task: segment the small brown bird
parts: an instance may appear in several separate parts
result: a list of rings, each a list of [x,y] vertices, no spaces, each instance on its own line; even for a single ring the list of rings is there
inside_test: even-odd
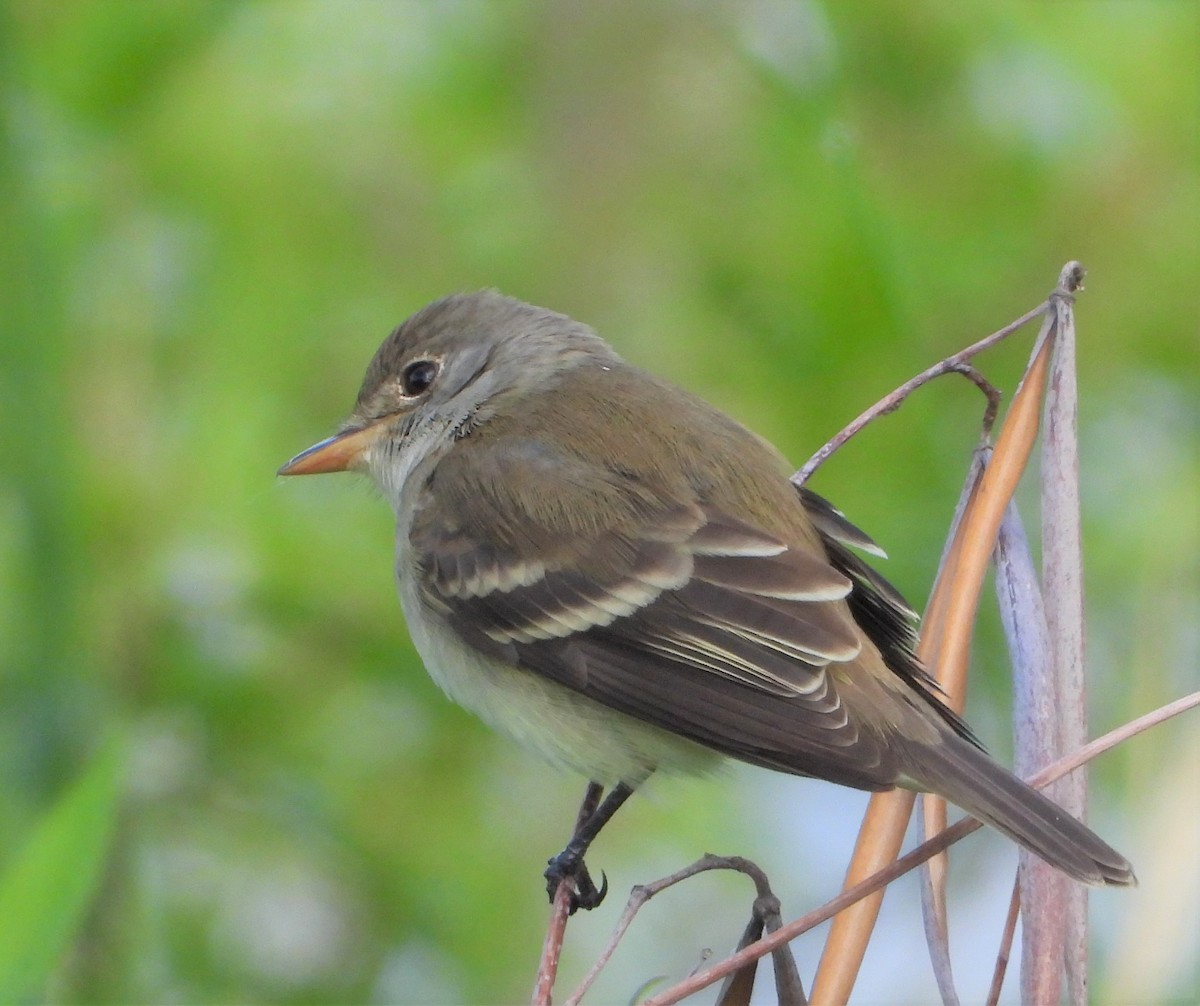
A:
[[[490,292],[447,297],[414,314],[385,340],[369,366],[353,412],[338,434],[298,455],[279,470],[287,476],[352,469],[369,473],[394,508],[397,524],[396,569],[402,606],[412,638],[434,680],[455,700],[516,740],[612,790],[545,873],[551,890],[563,876],[575,878],[577,906],[590,907],[601,899],[582,864],[586,848],[614,811],[653,771],[702,771],[723,755],[772,769],[873,791],[901,786],[940,794],[1077,879],[1090,884],[1133,884],[1131,865],[1092,831],[989,758],[914,657],[915,614],[893,588],[850,550],[872,544],[823,499],[789,484],[787,464],[769,444],[700,399],[623,361],[593,330],[562,315]]]

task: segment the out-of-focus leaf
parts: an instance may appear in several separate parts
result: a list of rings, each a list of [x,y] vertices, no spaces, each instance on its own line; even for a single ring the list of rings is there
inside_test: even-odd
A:
[[[90,766],[43,817],[26,844],[0,877],[0,1002],[16,1002],[28,998],[44,985],[78,927],[93,895],[107,857],[119,800],[118,780],[121,761],[119,745],[111,740],[99,753]]]

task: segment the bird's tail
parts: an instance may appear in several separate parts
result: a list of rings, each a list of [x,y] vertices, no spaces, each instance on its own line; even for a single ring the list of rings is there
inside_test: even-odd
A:
[[[906,770],[919,788],[936,792],[980,820],[993,827],[1075,879],[1091,885],[1136,885],[1132,864],[1089,829],[1048,798],[1026,784],[965,739],[946,731],[938,744],[913,746],[907,751]]]

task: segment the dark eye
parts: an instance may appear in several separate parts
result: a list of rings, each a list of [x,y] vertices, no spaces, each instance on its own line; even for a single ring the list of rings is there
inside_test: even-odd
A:
[[[439,367],[435,361],[422,360],[408,364],[405,368],[402,375],[402,387],[406,396],[416,396],[425,392],[432,384],[437,375]]]

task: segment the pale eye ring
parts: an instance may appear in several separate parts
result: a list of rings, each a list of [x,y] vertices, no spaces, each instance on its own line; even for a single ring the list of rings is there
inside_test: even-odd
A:
[[[401,376],[401,383],[403,392],[406,396],[415,397],[425,393],[431,386],[436,378],[439,371],[439,363],[433,360],[421,359],[408,364],[404,369]]]

